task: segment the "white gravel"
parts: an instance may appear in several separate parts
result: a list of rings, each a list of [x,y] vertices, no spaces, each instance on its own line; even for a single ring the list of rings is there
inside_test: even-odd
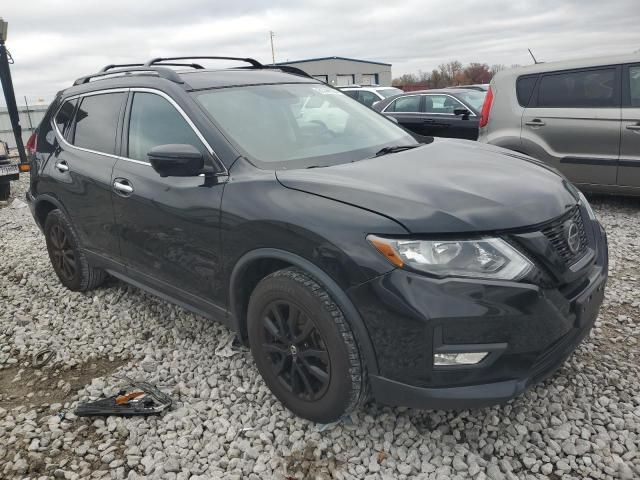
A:
[[[0,479],[21,478],[115,478],[208,479],[212,478],[407,479],[563,479],[640,478],[640,199],[593,198],[594,209],[608,230],[611,256],[610,277],[603,309],[591,337],[553,378],[502,407],[463,412],[421,411],[369,404],[347,421],[325,428],[294,417],[269,393],[259,376],[248,352],[232,349],[229,330],[114,280],[88,295],[68,291],[62,288],[49,264],[42,235],[19,200],[0,208]],[[154,383],[174,397],[173,409],[160,417],[98,420],[80,419],[70,413],[79,401],[114,392],[122,374]],[[32,355],[45,347],[53,349],[56,356],[41,370],[31,366]],[[13,186],[22,200],[26,178]]]

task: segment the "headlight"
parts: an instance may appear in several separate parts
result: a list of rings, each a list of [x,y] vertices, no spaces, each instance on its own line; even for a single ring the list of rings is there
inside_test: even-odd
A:
[[[586,209],[590,219],[595,221],[596,217],[594,212],[588,201],[582,192],[579,192],[580,201],[582,205],[584,205],[585,209]]]
[[[367,240],[392,263],[398,267],[409,268],[441,277],[448,276],[455,276],[505,280],[516,280],[521,278],[529,272],[533,265],[526,257],[504,240],[497,238],[487,238],[472,240],[411,240],[383,238],[373,235],[368,235]]]

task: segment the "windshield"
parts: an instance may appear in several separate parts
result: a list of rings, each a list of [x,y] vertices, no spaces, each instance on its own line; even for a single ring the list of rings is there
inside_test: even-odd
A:
[[[484,100],[486,96],[487,92],[474,90],[464,91],[456,92],[456,96],[458,97],[477,111],[479,112],[481,110]]]
[[[389,97],[404,93],[401,89],[395,88],[387,88],[385,89],[380,89],[376,90],[378,94],[379,94],[384,98],[389,98]]]
[[[193,93],[197,100],[204,108],[212,120],[247,158],[261,167],[272,168],[296,168],[344,163],[371,157],[384,146],[416,144],[415,140],[402,129],[384,117],[335,89],[319,84],[277,84],[224,88]]]

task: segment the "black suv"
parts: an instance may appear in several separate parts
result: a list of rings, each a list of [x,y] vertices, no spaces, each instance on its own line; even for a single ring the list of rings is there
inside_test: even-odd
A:
[[[109,66],[59,93],[40,126],[27,196],[34,218],[43,231],[54,270],[67,288],[83,291],[98,286],[108,273],[206,317],[223,321],[249,345],[260,373],[275,395],[298,416],[326,423],[359,406],[370,394],[382,403],[426,408],[464,408],[504,402],[555,371],[591,329],[601,304],[607,273],[607,246],[604,232],[584,197],[558,173],[534,160],[503,149],[456,140],[428,139],[421,145],[395,123],[332,88],[292,68],[264,66],[249,58],[247,67],[213,70],[174,57],[120,68]],[[309,116],[304,112],[308,103],[325,105]]]

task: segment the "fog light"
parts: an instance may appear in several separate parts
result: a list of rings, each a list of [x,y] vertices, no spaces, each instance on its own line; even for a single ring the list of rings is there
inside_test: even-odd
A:
[[[434,354],[434,365],[437,366],[466,365],[472,365],[480,363],[490,352],[474,352],[472,353],[438,353]]]

